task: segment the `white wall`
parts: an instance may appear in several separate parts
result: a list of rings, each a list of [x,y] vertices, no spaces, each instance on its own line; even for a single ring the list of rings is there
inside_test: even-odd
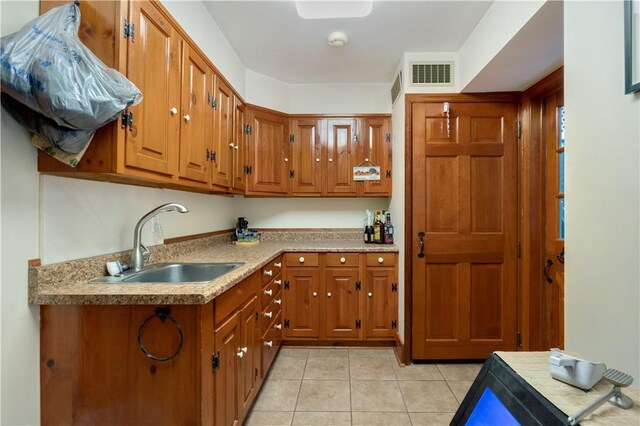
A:
[[[289,98],[288,93],[289,89],[289,85],[284,82],[256,72],[248,69],[246,71],[246,96],[245,100],[250,103],[283,112],[289,111]]]
[[[289,113],[295,114],[316,113],[391,113],[390,83],[361,83],[357,84],[289,84]]]
[[[571,2],[565,2],[565,98],[567,126],[566,169],[566,243],[565,326],[566,348],[587,358],[604,362],[611,368],[619,369],[633,375],[636,387],[640,377],[640,171],[640,95],[624,95],[623,2]]]

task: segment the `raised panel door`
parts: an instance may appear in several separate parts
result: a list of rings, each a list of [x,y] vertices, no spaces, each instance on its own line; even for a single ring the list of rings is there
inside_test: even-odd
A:
[[[130,15],[136,29],[136,41],[128,44],[128,70],[127,77],[140,89],[144,96],[142,102],[128,109],[132,113],[133,123],[131,130],[126,130],[124,160],[125,166],[161,174],[169,178],[177,172],[177,151],[180,135],[180,95],[181,91],[180,76],[180,36],[172,25],[151,1],[136,1],[130,3]]]
[[[395,279],[395,268],[383,268],[373,267],[367,269],[366,276],[366,281],[364,286],[365,308],[365,317],[364,321],[365,339],[380,339],[393,338],[397,327],[397,293],[391,290]]]
[[[247,144],[247,121],[245,111],[245,106],[240,99],[234,96],[234,109],[233,130],[234,134],[232,160],[233,178],[232,185],[233,189],[244,191],[246,188],[246,178],[245,168],[247,164],[246,156]]]
[[[319,268],[287,268],[285,278],[285,287],[283,293],[283,308],[284,322],[285,326],[284,331],[285,338],[319,338],[320,334],[319,330],[320,318],[319,304],[320,280],[321,275]]]
[[[294,137],[291,146],[291,162],[293,173],[291,180],[291,189],[294,194],[318,194],[322,193],[323,158],[321,143],[321,138],[322,120],[310,119],[297,119],[292,121],[291,132]]]
[[[238,384],[239,382],[239,360],[238,353],[241,341],[240,338],[241,331],[240,318],[240,313],[236,313],[220,324],[215,330],[215,354],[219,356],[220,364],[219,368],[215,370],[215,425],[235,425],[239,424]]]
[[[327,119],[327,193],[332,194],[357,194],[357,188],[356,183],[353,179],[353,167],[357,165],[356,160],[356,128],[357,120],[353,119]]]
[[[362,142],[361,156],[358,161],[365,165],[380,166],[380,180],[375,180],[362,182],[362,192],[366,195],[390,195],[392,182],[391,163],[392,148],[389,118],[366,118],[361,120],[361,124],[359,127],[360,138]]]
[[[249,141],[249,165],[251,169],[248,179],[248,192],[269,193],[287,193],[289,176],[288,140],[286,143],[285,138],[287,127],[284,116],[253,109],[252,114],[252,134]]]
[[[232,158],[235,144],[233,142],[234,133],[232,125],[235,112],[234,105],[234,95],[228,86],[219,78],[217,78],[216,91],[215,118],[213,144],[214,158],[213,165],[212,184],[220,187],[229,188],[232,184]]]
[[[260,362],[260,330],[258,325],[259,305],[259,300],[257,296],[253,296],[242,308],[240,312],[241,339],[240,350],[243,354],[239,360],[239,387],[238,391],[239,419],[241,423],[248,412],[255,397],[258,378],[258,370]]]
[[[179,176],[184,179],[205,184],[210,182],[210,168],[209,154],[212,148],[211,139],[210,114],[211,104],[206,101],[211,95],[211,72],[203,58],[185,42],[183,42],[183,79],[182,112],[180,134],[180,149]]]
[[[322,296],[325,301],[324,308],[325,327],[324,330],[326,338],[357,338],[360,333],[359,326],[361,323],[359,308],[359,296],[361,292],[356,287],[356,283],[359,278],[359,268],[353,268],[337,267],[337,268],[325,268],[325,289]]]

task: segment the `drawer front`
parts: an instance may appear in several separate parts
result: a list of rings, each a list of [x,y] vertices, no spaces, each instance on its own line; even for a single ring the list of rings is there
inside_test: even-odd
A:
[[[261,330],[264,332],[278,315],[279,316],[282,309],[282,292],[279,292],[267,306],[263,310],[261,313],[261,320],[260,322],[261,326]]]
[[[359,267],[359,254],[355,253],[328,253],[326,256],[326,266],[336,267],[340,266],[353,267]]]
[[[369,266],[394,267],[396,264],[396,253],[366,253],[366,265]]]
[[[319,253],[287,253],[285,256],[285,262],[288,267],[294,267],[303,266],[314,267],[319,265]]]
[[[263,379],[267,374],[269,369],[277,353],[282,341],[282,330],[275,328],[275,324],[281,324],[282,319],[280,314],[278,315],[269,329],[264,332],[261,340],[262,350],[262,366],[261,371]]]
[[[261,291],[261,306],[264,310],[272,301],[280,290],[282,286],[278,286],[275,282],[277,280],[271,280]],[[280,278],[277,279],[281,282],[283,281]]]
[[[255,295],[259,291],[260,285],[260,280],[259,271],[258,271],[225,292],[214,300],[215,309],[214,310],[214,324],[218,325],[235,311],[242,307],[244,303]]]

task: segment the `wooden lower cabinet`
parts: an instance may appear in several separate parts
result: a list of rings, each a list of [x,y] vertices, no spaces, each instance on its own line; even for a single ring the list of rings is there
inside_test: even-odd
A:
[[[318,339],[320,336],[320,280],[321,274],[318,267],[297,267],[286,269],[283,300],[284,305],[283,309],[284,319],[284,338],[299,338]]]
[[[359,296],[361,285],[359,278],[359,268],[353,268],[327,267],[324,272],[324,277],[325,290],[322,296],[324,303],[324,335],[329,339],[358,339],[362,322],[359,313]]]
[[[240,347],[240,335],[241,331],[240,322],[240,313],[238,311],[215,329],[215,342],[217,362],[219,363],[219,368],[216,372],[215,389],[215,424],[224,425],[237,424],[239,420],[239,413],[237,400],[238,398],[240,367],[237,352]]]
[[[369,267],[366,273],[366,277],[364,289],[365,294],[364,333],[365,340],[374,340],[390,338],[394,338],[397,327],[397,313],[398,309],[397,304],[397,287],[396,272],[395,268],[383,267]]]

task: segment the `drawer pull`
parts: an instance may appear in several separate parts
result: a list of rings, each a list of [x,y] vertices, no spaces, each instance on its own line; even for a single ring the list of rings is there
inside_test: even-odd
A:
[[[279,324],[275,324],[274,327],[274,328],[279,330],[282,329],[282,324],[278,323]]]
[[[332,295],[331,291],[330,293],[329,291],[327,294],[328,297],[331,297]]]
[[[301,263],[304,263],[305,262],[305,258],[301,256],[299,259],[300,264]]]
[[[242,347],[241,350],[243,353],[247,353],[248,351],[248,347]]]
[[[272,312],[266,312],[263,314],[265,317],[272,318],[273,314]]]
[[[170,112],[172,116],[176,115],[178,111],[176,107],[174,107],[170,109]]]
[[[273,275],[273,271],[271,270],[266,270],[265,269],[264,274],[268,276],[272,276]]]
[[[369,292],[368,295],[368,297],[372,297],[373,296],[372,292]]]
[[[264,346],[268,347],[272,347],[273,345],[273,341],[266,341],[262,344],[264,344]]]
[[[316,162],[320,162],[320,158],[316,158]]]
[[[281,279],[279,280],[274,280],[275,284],[279,286],[283,285],[282,284],[282,280]]]
[[[344,264],[345,262],[346,264],[346,259],[345,257],[341,257],[340,259],[340,263]]]
[[[278,268],[281,268],[282,267],[282,263],[280,262],[276,263],[274,263],[274,266]]]
[[[190,116],[191,115],[187,114],[183,117],[185,121],[185,122],[189,122],[190,120]]]
[[[280,305],[282,304],[282,300],[280,299],[276,299],[275,298],[274,303]]]
[[[314,292],[312,293],[313,297],[317,297],[317,292]]]
[[[378,259],[378,263],[382,264],[384,262],[384,258],[383,257],[379,257]]]
[[[267,295],[271,296],[273,294],[273,290],[269,289],[270,290],[266,290],[265,289],[264,294]]]
[[[239,358],[243,358],[244,354],[245,353],[241,350],[237,352],[237,355]]]

